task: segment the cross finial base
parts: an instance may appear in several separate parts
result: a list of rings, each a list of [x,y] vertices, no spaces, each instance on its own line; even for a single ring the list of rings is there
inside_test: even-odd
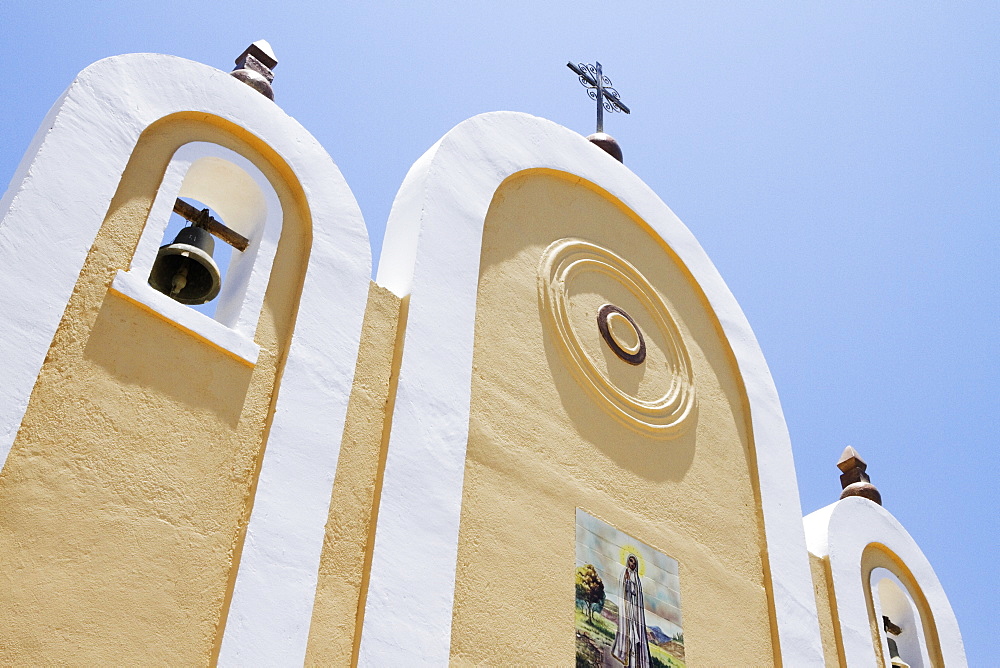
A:
[[[611,136],[602,132],[597,132],[587,137],[588,140],[606,152],[617,160],[623,163],[623,152],[618,142]]]

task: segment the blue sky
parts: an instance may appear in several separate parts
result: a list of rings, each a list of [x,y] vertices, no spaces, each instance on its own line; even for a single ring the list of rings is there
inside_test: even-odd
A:
[[[0,5],[0,36],[5,64],[0,90],[6,114],[0,129],[0,181],[7,182],[48,108],[81,68],[106,56],[139,51],[175,54],[226,69],[251,40],[267,38],[278,56],[276,101],[316,136],[339,165],[361,204],[377,256],[392,197],[412,162],[453,125],[477,113],[505,108],[543,116],[585,134],[593,131],[594,108],[565,62],[600,60],[633,114],[608,116],[605,127],[623,146],[626,164],[650,185],[696,234],[743,307],[771,366],[791,433],[804,513],[835,501],[840,490],[835,462],[846,444],[859,449],[886,504],[922,547],[944,585],[960,620],[971,665],[999,665],[997,584],[1000,375],[997,355],[1000,179],[1000,2],[979,2],[616,2],[285,3],[235,2],[57,2],[10,0]]]

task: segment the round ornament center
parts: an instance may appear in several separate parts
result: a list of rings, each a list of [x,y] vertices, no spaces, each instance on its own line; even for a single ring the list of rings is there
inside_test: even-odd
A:
[[[600,308],[597,318],[598,327],[603,338],[615,354],[624,361],[630,364],[638,365],[645,361],[646,353],[645,343],[641,332],[632,318],[622,309],[611,304],[606,304]]]
[[[641,344],[640,334],[636,328],[630,320],[620,313],[616,312],[611,312],[607,319],[609,332],[612,339],[624,350],[630,354],[636,354],[640,350]]]

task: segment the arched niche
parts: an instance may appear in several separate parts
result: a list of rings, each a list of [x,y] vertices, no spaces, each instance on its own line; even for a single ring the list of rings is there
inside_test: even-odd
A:
[[[947,597],[932,567],[912,537],[885,508],[861,497],[848,497],[806,516],[804,522],[809,552],[824,561],[829,570],[830,596],[838,648],[848,665],[890,665],[887,640],[883,627],[883,605],[898,606],[901,612],[909,608],[914,618],[916,628],[910,630],[919,640],[921,661],[928,665],[967,666],[960,629]],[[887,597],[885,605],[880,597],[884,593]]]
[[[179,619],[160,617],[156,632],[142,633],[153,608],[135,604],[136,591],[178,592],[167,584],[128,581],[164,570],[183,580],[185,569],[205,565],[172,557],[169,549],[144,565],[124,568],[115,560],[135,550],[117,543],[137,534],[104,522],[88,534],[88,543],[106,556],[73,567],[91,570],[72,588],[36,591],[31,613],[51,616],[52,625],[29,623],[27,614],[6,617],[28,636],[5,632],[5,645],[25,662],[53,661],[71,647],[85,647],[94,663],[128,661],[129,651],[164,660],[282,663],[303,660],[320,554],[369,283],[370,251],[359,209],[339,170],[314,138],[270,101],[220,70],[172,57],[144,54],[104,59],[83,71],[49,113],[0,204],[1,309],[16,315],[0,349],[6,377],[0,393],[0,491],[15,490],[20,481],[42,478],[34,466],[72,454],[72,448],[18,448],[28,423],[47,423],[32,394],[41,376],[68,378],[58,361],[72,358],[112,368],[122,362],[111,344],[103,358],[86,349],[95,322],[108,324],[112,344],[120,326],[142,321],[190,352],[189,367],[204,355],[259,394],[245,405],[229,390],[211,390],[219,376],[205,366],[192,372],[205,387],[200,395],[233,408],[194,411],[234,431],[227,442],[245,451],[240,464],[210,477],[201,504],[212,506],[212,485],[237,484],[227,501],[234,517],[191,536],[224,537],[206,562],[212,571],[208,607],[195,614],[165,597],[155,602]],[[214,320],[168,301],[150,306],[142,289],[173,198],[184,191],[214,202],[253,237],[257,254],[238,269],[229,306]],[[107,490],[129,500],[123,505],[154,524],[166,486],[154,482],[159,472],[191,457],[155,458],[139,437],[107,452],[146,462],[148,476],[116,477],[132,484],[94,482],[77,489]],[[120,334],[120,349],[143,375],[126,378],[98,399],[122,395],[115,407],[127,406],[133,393],[178,374],[177,364],[156,365],[157,350],[137,350]],[[74,527],[72,515],[48,493],[39,505],[5,495],[5,513],[47,508],[53,526]],[[192,455],[229,451],[212,437],[187,439]],[[65,535],[47,564],[67,565],[79,552]],[[129,618],[142,641],[131,642],[108,620]],[[156,433],[157,420],[143,415],[118,424]],[[145,392],[178,407],[186,401],[183,392]],[[224,181],[251,197],[242,205],[222,190]],[[99,475],[108,469],[97,459],[79,470]],[[115,504],[80,504],[85,517]],[[253,433],[238,432],[252,403]],[[29,517],[3,523],[41,530]],[[59,621],[72,602],[80,618]],[[64,343],[76,356],[48,355]],[[83,418],[75,424],[85,430],[102,421]],[[97,603],[88,611],[85,598],[70,601],[80,591]],[[22,289],[25,276],[31,276],[31,290]],[[160,522],[170,527],[173,509]],[[94,632],[86,641],[72,634]],[[77,395],[82,406],[94,397]],[[181,511],[186,497],[176,494]],[[165,442],[171,430],[159,429]]]
[[[788,665],[816,664],[822,657],[789,441],[777,396],[762,355],[743,314],[697,241],[657,196],[628,169],[573,132],[545,120],[522,114],[499,112],[471,118],[448,133],[413,165],[395,200],[387,227],[377,282],[408,299],[405,335],[381,497],[359,656],[361,664],[375,665],[419,656],[431,663],[445,664],[450,659],[460,527],[469,437],[478,289],[484,246],[484,225],[496,194],[506,180],[534,170],[559,174],[568,182],[585,181],[628,210],[675,256],[702,292],[727,342],[746,393],[756,459],[767,464],[754,468],[766,544],[773,547],[765,555],[775,653]],[[510,313],[510,327],[518,327],[522,319]],[[405,640],[398,635],[398,628],[409,629]],[[528,270],[534,277],[539,257]]]
[[[884,657],[892,657],[892,645],[900,657],[909,668],[928,668],[932,665],[927,650],[927,642],[924,635],[924,623],[918,606],[908,591],[906,586],[890,569],[877,567],[871,570],[870,581],[873,603],[873,617],[876,621],[884,618],[889,620],[880,626],[880,647]]]
[[[112,288],[252,364],[256,362],[259,346],[253,341],[282,227],[283,213],[279,198],[270,182],[254,164],[236,152],[219,145],[206,142],[191,142],[179,148],[172,157],[157,193],[128,271],[120,271],[116,276]],[[213,318],[196,313],[152,288],[147,282],[159,245],[170,243],[163,235],[176,198],[192,198],[219,213],[225,224],[250,241],[246,251],[232,251]],[[217,248],[226,242],[216,241]]]

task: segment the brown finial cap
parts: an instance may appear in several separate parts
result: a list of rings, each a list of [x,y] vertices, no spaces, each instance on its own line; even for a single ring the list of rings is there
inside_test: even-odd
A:
[[[588,140],[605,151],[620,162],[623,162],[623,155],[621,147],[613,137],[603,132],[598,132],[587,137]]]
[[[274,78],[273,71],[277,64],[277,60],[269,43],[265,40],[258,40],[250,45],[235,61],[236,67],[231,73],[232,76],[245,83],[273,101],[274,96],[271,84]]]
[[[866,471],[867,464],[852,446],[847,446],[843,452],[837,465],[840,470],[845,473],[854,468],[860,468],[861,471]]]
[[[866,472],[867,464],[852,446],[847,446],[843,452],[837,465],[842,472],[840,479],[843,490],[839,498],[843,499],[852,496],[862,496],[882,506],[882,501],[880,493],[876,487],[870,483],[870,478]]]
[[[244,63],[248,56],[252,56],[258,60],[261,64],[269,70],[273,70],[276,66],[278,62],[271,46],[266,40],[258,40],[253,43],[236,59],[235,64],[240,68],[245,67]]]

